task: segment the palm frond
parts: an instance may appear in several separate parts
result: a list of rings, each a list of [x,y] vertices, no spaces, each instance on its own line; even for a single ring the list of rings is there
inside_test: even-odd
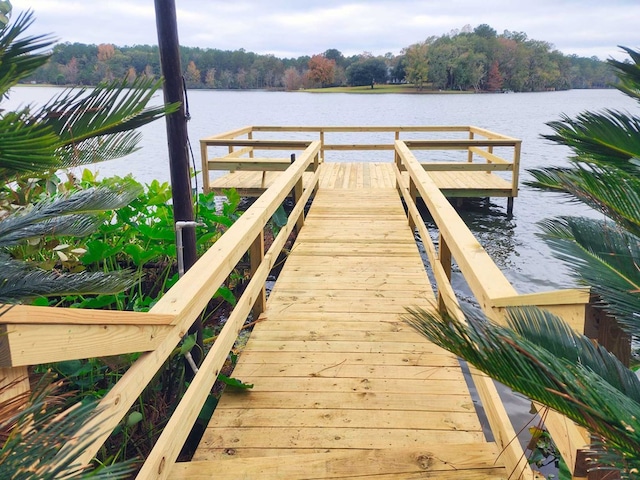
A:
[[[615,70],[620,82],[615,86],[624,93],[633,98],[640,100],[640,53],[630,48],[626,47],[620,46],[631,58],[633,62],[623,62],[613,59],[609,59],[608,62]]]
[[[128,204],[141,193],[140,187],[132,183],[128,183],[118,188],[97,187],[79,191],[67,197],[58,197],[50,201],[42,201],[29,210],[18,212],[3,219],[0,223],[0,247],[14,245],[21,240],[46,235],[68,235],[81,236],[89,234],[97,225],[98,220],[94,214],[108,210],[120,208]]]
[[[622,385],[633,391],[637,390],[637,385],[627,385],[618,377],[623,366],[612,367],[616,360],[600,347],[595,347],[599,356],[607,359],[608,367],[603,367],[600,372],[613,375],[613,384],[579,360],[594,354],[593,350],[584,355],[578,353],[579,361],[575,362],[569,355],[559,356],[545,347],[562,328],[556,325],[563,320],[548,313],[538,316],[528,316],[525,311],[521,318],[510,317],[512,324],[524,321],[534,323],[539,334],[533,338],[538,344],[509,328],[490,323],[476,313],[467,312],[468,325],[453,318],[420,309],[410,310],[404,319],[423,335],[436,344],[461,357],[482,371],[513,389],[560,412],[580,425],[584,426],[603,439],[605,448],[612,450],[620,457],[624,457],[632,468],[640,468],[640,404],[618,388]],[[576,348],[589,340],[585,339]]]
[[[582,202],[594,209],[601,212],[635,235],[640,235],[640,177],[629,175],[622,171],[612,168],[589,167],[582,165],[577,165],[573,168],[550,168],[528,170],[535,179],[526,183],[535,188],[558,191],[570,194],[574,199]]]
[[[75,166],[87,162],[87,156],[78,153],[87,151],[97,143],[93,142],[83,147],[83,143],[99,137],[102,143],[110,136],[114,136],[109,147],[123,156],[134,150],[137,136],[131,135],[118,135],[130,132],[178,109],[178,104],[153,106],[147,106],[156,92],[162,86],[162,80],[155,80],[139,77],[132,85],[123,80],[100,85],[92,90],[85,89],[65,91],[53,99],[33,115],[34,120],[50,127],[59,137],[64,166]],[[94,161],[99,160],[95,154],[89,157]]]
[[[614,314],[625,330],[635,335],[640,334],[640,327],[637,316],[640,309],[640,269],[637,262],[640,257],[640,242],[638,237],[622,230],[607,222],[577,217],[564,217],[559,219],[551,220],[542,223],[543,235],[558,257],[571,265],[578,280],[583,283],[592,286],[594,292],[600,295],[607,309]]]
[[[0,431],[10,432],[0,450],[0,478],[16,480],[52,480],[62,478],[70,480],[86,478],[117,480],[129,478],[132,470],[131,462],[112,465],[94,471],[80,464],[77,460],[84,450],[95,438],[97,432],[93,431],[80,438],[75,434],[96,412],[96,401],[88,402],[64,408],[67,398],[56,394],[61,384],[46,384],[49,380],[45,376],[36,389],[32,397],[23,409],[13,415],[0,418]],[[3,408],[4,404],[0,404],[0,411],[8,411]]]
[[[571,148],[580,161],[602,166],[613,166],[637,177],[640,173],[638,165],[629,160],[640,159],[640,119],[621,112],[606,109],[603,113],[591,112],[584,112],[577,115],[575,120],[563,114],[560,121],[549,122],[548,124],[556,133],[542,136],[547,139]]]
[[[55,40],[49,35],[39,35],[19,38],[34,21],[32,12],[28,11],[20,14],[15,21],[0,28],[0,96],[5,96],[8,90],[22,79],[30,75],[38,68],[48,61],[50,53],[39,53],[53,44]]]
[[[49,126],[39,123],[30,122],[30,112],[27,108],[14,112],[8,112],[0,117],[0,177],[5,183],[17,177],[34,172],[41,172],[59,168],[59,161],[56,155],[56,151],[59,146],[59,138]]]
[[[61,273],[54,271],[45,271],[13,259],[4,254],[0,254],[0,303],[17,303],[24,299],[40,297],[62,296],[74,294],[114,294],[133,286],[139,279],[129,271],[121,271],[105,273],[99,272]]]

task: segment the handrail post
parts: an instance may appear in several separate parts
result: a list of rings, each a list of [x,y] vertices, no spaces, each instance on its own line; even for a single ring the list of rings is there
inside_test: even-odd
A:
[[[452,265],[452,261],[451,250],[447,244],[445,238],[440,231],[439,240],[438,259],[444,271],[449,282],[451,281]],[[441,313],[447,312],[447,308],[441,291],[438,288],[438,308]]]
[[[471,147],[468,147],[468,156],[467,161],[468,163],[472,163],[473,161],[473,152],[471,149]],[[474,132],[470,130],[469,129],[469,134],[468,138],[471,140],[475,139],[474,138]]]
[[[294,187],[292,193],[294,205],[296,205],[302,196],[304,191],[303,175],[301,175]],[[298,234],[304,225],[304,210],[302,210],[296,222],[296,230]],[[293,164],[296,159],[296,155],[291,153],[291,163]]]
[[[418,191],[414,181],[413,177],[410,177],[409,182],[409,195],[414,205],[416,205],[417,201]],[[415,222],[412,216],[409,216],[408,221],[409,219],[409,225],[413,233],[414,229],[415,231],[416,226]]]
[[[320,155],[323,161],[327,160],[326,159],[325,156],[325,152],[324,148],[325,144],[325,134],[324,130],[320,129],[320,140],[321,144]]]
[[[263,261],[265,252],[264,245],[264,230],[262,230],[251,245],[249,253],[250,259],[250,271],[252,278]],[[256,299],[252,309],[254,319],[258,318],[260,314],[264,312],[266,307],[266,288],[263,286]]]

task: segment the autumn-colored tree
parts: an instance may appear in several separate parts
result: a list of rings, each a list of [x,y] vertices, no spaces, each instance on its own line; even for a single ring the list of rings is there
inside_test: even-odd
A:
[[[129,67],[126,77],[128,83],[132,83],[136,80],[137,76],[137,75],[136,71],[134,67]]]
[[[78,76],[78,61],[74,56],[69,62],[69,63],[62,68],[64,77],[64,82],[69,85],[76,85]]]
[[[405,68],[406,78],[409,83],[413,83],[420,91],[427,81],[428,71],[428,44],[425,42],[421,42],[410,46],[405,50],[406,62]]]
[[[302,85],[302,78],[298,71],[293,66],[284,71],[283,80],[284,87],[288,91],[292,91],[299,90]]]
[[[105,62],[109,60],[113,57],[115,53],[115,49],[114,45],[110,44],[101,44],[97,46],[98,52],[97,57],[99,61]]]
[[[187,87],[193,87],[201,85],[201,72],[196,66],[194,61],[190,61],[188,64],[186,73],[185,73],[184,77]]]
[[[205,85],[209,88],[215,88],[215,83],[216,85],[215,78],[216,70],[215,68],[211,68],[206,71],[205,78]]]
[[[502,89],[503,81],[502,75],[501,75],[498,62],[494,60],[491,65],[488,74],[486,85],[488,91],[496,92]]]
[[[308,63],[309,72],[308,73],[310,79],[323,87],[329,86],[333,84],[335,77],[335,72],[336,64],[335,60],[329,59],[323,55],[319,54],[312,56]]]

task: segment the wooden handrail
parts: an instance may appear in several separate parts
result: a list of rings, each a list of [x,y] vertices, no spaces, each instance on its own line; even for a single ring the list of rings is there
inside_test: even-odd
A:
[[[89,463],[107,438],[166,360],[213,295],[264,228],[271,217],[297,183],[309,165],[315,162],[320,150],[320,141],[314,141],[274,183],[225,233],[167,293],[151,308],[151,313],[170,315],[174,318],[172,330],[154,351],[144,354],[136,361],[97,406],[97,415],[78,432],[78,436],[90,435],[94,440],[87,446],[79,460],[83,464]],[[61,459],[65,453],[64,448],[60,453]]]
[[[588,289],[573,289],[525,295],[519,295],[475,238],[469,229],[437,187],[427,172],[422,167],[404,142],[396,141],[396,157],[399,164],[409,172],[410,183],[406,190],[419,192],[439,230],[442,240],[455,259],[463,275],[485,314],[495,322],[504,324],[506,306],[542,306],[566,319],[581,334],[584,328],[585,309],[589,299]],[[587,436],[585,430],[556,412],[549,410],[546,414],[548,420],[547,427],[559,450],[573,472],[576,466],[577,451],[585,449],[584,440]],[[434,267],[434,275],[438,284],[439,297],[449,313],[459,319],[460,310],[453,291],[438,267]],[[434,246],[428,246],[431,238],[428,232],[418,229],[432,264],[440,262],[440,256],[436,255]],[[488,377],[472,370],[473,382],[480,381],[478,391],[491,388],[485,381]],[[424,223],[421,218],[413,218],[410,224],[419,226]],[[415,195],[404,193],[407,203],[413,203]],[[402,181],[401,168],[396,168],[398,183]],[[488,390],[484,393],[491,399],[492,392]],[[409,205],[409,213],[413,216],[413,208]]]

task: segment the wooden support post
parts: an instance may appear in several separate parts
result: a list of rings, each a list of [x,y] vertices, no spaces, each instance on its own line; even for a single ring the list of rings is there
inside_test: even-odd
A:
[[[414,181],[412,177],[409,180],[409,195],[413,203],[416,204],[417,201],[418,191]],[[409,225],[412,231],[414,231],[416,227],[413,217],[409,214]]]
[[[438,258],[447,277],[450,283],[451,278],[452,266],[452,259],[451,252],[441,232],[439,238],[439,243]],[[446,312],[447,310],[444,299],[442,295],[442,292],[438,291],[438,308],[440,312]]]
[[[514,197],[511,196],[507,198],[507,215],[512,217],[513,213]]]
[[[250,268],[252,279],[264,259],[265,248],[264,250],[264,230],[262,230],[251,245],[250,252]],[[266,290],[264,285],[259,294],[258,294],[252,309],[254,319],[258,318],[260,314],[264,312],[266,307]]]
[[[468,154],[467,161],[468,163],[472,163],[473,161],[473,152],[470,147],[469,149],[468,147]],[[474,132],[471,131],[470,130],[468,139],[473,140],[474,138]]]
[[[584,335],[595,340],[601,345],[616,356],[625,366],[629,366],[631,355],[631,338],[625,331],[621,329],[616,320],[604,310],[597,306],[600,300],[596,295],[592,294],[586,309],[584,331]]]
[[[0,368],[0,386],[8,385],[13,383],[13,387],[6,390],[0,394],[0,402],[3,402],[24,394],[30,391],[30,386],[28,368],[24,366],[22,367],[12,367]]]
[[[294,205],[296,205],[302,196],[304,191],[303,176],[301,176],[295,185],[292,193],[293,197]],[[302,210],[296,222],[296,231],[299,233],[301,229],[304,225],[304,210]],[[296,159],[296,155],[291,153],[291,163],[293,164]]]

